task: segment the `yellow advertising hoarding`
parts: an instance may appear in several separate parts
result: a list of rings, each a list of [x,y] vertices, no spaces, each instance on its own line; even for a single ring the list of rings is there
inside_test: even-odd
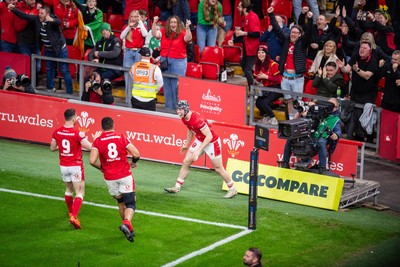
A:
[[[344,180],[340,178],[316,174],[308,172],[299,171],[259,164],[258,167],[258,196],[261,197],[315,207],[337,211],[338,209],[343,188]],[[239,193],[245,194],[249,194],[249,184],[250,174],[249,172],[250,162],[228,158],[227,169],[231,176]],[[227,186],[224,182],[222,190],[227,190]]]

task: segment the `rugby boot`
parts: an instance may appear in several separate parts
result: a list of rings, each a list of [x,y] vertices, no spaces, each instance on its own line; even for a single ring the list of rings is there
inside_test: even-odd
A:
[[[129,242],[134,242],[133,235],[134,234],[130,231],[128,226],[124,224],[123,224],[119,227],[120,231],[122,231],[126,238]]]
[[[81,229],[81,227],[79,219],[78,219],[73,216],[71,216],[69,221],[71,225],[72,224],[75,228],[76,229]]]
[[[233,187],[229,189],[227,193],[224,197],[225,198],[231,198],[235,196],[238,192],[237,192],[236,188]]]
[[[175,187],[167,188],[163,189],[167,192],[172,193],[176,193],[180,192],[181,188],[177,186],[173,186]]]

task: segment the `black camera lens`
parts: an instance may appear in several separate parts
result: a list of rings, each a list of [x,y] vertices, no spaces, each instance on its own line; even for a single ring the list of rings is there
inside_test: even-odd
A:
[[[112,89],[112,85],[110,81],[106,79],[103,81],[102,88],[104,92],[110,92]]]
[[[92,86],[91,86],[93,90],[99,90],[101,86],[100,83],[96,82],[98,81],[93,81],[92,84]]]
[[[20,85],[24,87],[26,87],[30,85],[31,83],[31,81],[27,75],[23,74],[21,74],[20,77]]]

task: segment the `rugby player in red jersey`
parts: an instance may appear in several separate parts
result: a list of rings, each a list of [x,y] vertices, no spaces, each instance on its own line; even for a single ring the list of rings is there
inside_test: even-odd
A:
[[[172,187],[163,189],[167,192],[172,193],[179,192],[189,172],[189,168],[192,163],[197,160],[202,153],[206,153],[210,159],[216,172],[218,172],[227,185],[228,187],[228,193],[223,197],[228,198],[232,198],[238,193],[229,174],[223,166],[221,151],[221,142],[219,137],[210,127],[205,119],[201,117],[199,113],[189,109],[189,103],[185,100],[179,100],[177,106],[177,113],[187,127],[188,128],[186,141],[179,151],[183,154],[186,150],[186,155],[183,161],[176,184]],[[190,144],[193,138],[194,136],[196,138],[190,146]]]
[[[90,151],[91,147],[91,144],[83,132],[79,132],[74,126],[77,120],[76,112],[75,109],[68,109],[64,112],[65,124],[54,131],[50,145],[51,151],[59,150],[60,167],[62,179],[66,186],[66,190],[64,198],[68,209],[69,221],[76,229],[81,229],[80,221],[77,217],[82,204],[85,191],[84,174],[84,168],[82,158],[82,147]],[[97,132],[95,136],[96,137],[101,132]],[[75,190],[75,198],[72,197]]]
[[[90,164],[103,172],[104,178],[108,188],[109,194],[115,198],[118,203],[119,213],[122,220],[122,224],[119,228],[124,234],[128,241],[133,242],[134,232],[131,222],[136,208],[135,183],[134,178],[131,171],[131,167],[136,167],[136,162],[140,159],[140,154],[136,147],[123,135],[114,131],[114,122],[112,118],[108,117],[104,117],[101,121],[103,132],[93,143],[90,155]],[[132,163],[128,163],[128,151],[132,156]]]

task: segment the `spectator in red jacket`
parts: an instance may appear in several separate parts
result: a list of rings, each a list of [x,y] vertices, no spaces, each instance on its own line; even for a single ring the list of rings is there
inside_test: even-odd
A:
[[[15,5],[18,2],[15,0],[4,0],[6,1],[0,3],[0,15],[1,35],[0,50],[4,52],[17,52],[17,33],[14,26],[15,15],[10,11],[8,9],[8,5],[11,4]]]
[[[73,45],[73,41],[75,36],[78,25],[78,9],[75,4],[70,0],[54,0],[54,12],[56,16],[60,19],[61,23],[61,28],[64,36],[66,40],[67,45]]]
[[[27,54],[25,55],[31,56],[31,54],[40,54],[40,50],[38,44],[38,42],[34,24],[32,24],[27,21],[20,18],[16,16],[14,20],[14,26],[17,33],[17,40],[18,52],[22,54]],[[39,11],[39,7],[41,7],[41,3],[36,3],[36,0],[24,0],[23,2],[19,2],[16,7],[20,10],[26,14],[33,15],[38,15]],[[37,60],[36,62],[37,74],[40,70],[40,60]]]
[[[237,8],[238,8],[242,17],[242,27],[236,27],[233,41],[231,40],[229,41],[229,45],[233,45],[235,43],[240,42],[244,43],[244,54],[240,64],[247,80],[248,86],[253,85],[254,81],[253,76],[253,68],[257,55],[258,48],[260,44],[259,41],[260,34],[261,32],[260,21],[258,17],[252,10],[252,5],[250,0],[241,0]]]

